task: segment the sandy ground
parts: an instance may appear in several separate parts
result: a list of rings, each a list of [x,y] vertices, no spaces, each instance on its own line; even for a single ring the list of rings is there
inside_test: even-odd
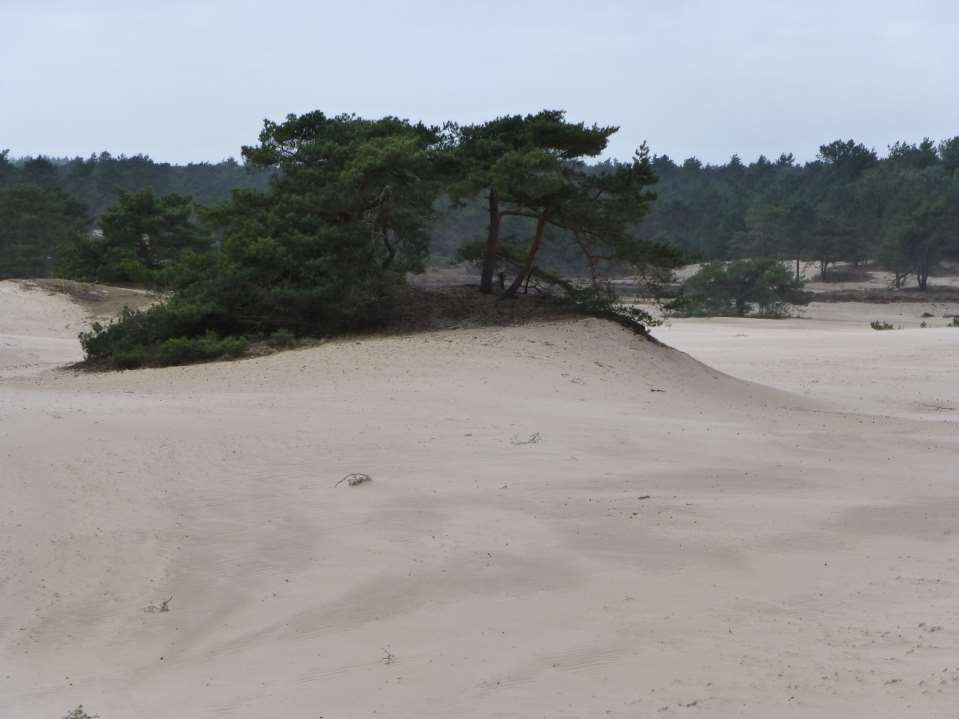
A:
[[[64,298],[4,285],[0,298],[0,717],[56,719],[81,702],[104,719],[452,717],[956,717],[959,705],[959,427],[958,331],[939,327],[875,333],[854,306],[842,317],[780,321],[688,320],[658,329],[657,335],[725,372],[596,320],[341,342],[241,362],[85,376],[48,368],[79,353],[71,337],[83,315]],[[375,481],[355,487],[333,484],[347,472],[368,472]],[[147,611],[172,596],[168,612]]]
[[[726,373],[814,398],[841,410],[959,423],[959,329],[951,326],[951,317],[959,313],[959,305],[946,303],[865,304],[849,303],[815,303],[797,310],[799,318],[780,320],[733,318],[671,319],[653,333],[663,341]],[[868,324],[874,320],[894,325],[897,330],[875,331]]]
[[[81,359],[82,355],[76,336],[85,326],[85,311],[65,295],[51,295],[41,298],[42,290],[29,289],[18,283],[3,280],[0,284],[0,381],[11,377],[34,375],[44,370]]]

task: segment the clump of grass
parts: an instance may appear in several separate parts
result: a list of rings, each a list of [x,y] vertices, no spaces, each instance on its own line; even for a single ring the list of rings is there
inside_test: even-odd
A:
[[[955,327],[959,327],[959,315],[957,315],[952,317],[951,325],[949,326]]]
[[[891,330],[895,329],[894,325],[880,320],[875,320],[870,323],[870,327],[875,330],[880,331],[887,330]]]
[[[100,715],[92,715],[87,713],[82,705],[80,705],[65,715],[64,715],[63,719],[97,719]]]

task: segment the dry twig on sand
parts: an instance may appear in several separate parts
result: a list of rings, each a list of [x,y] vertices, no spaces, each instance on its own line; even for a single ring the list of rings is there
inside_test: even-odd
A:
[[[145,607],[143,611],[149,613],[162,613],[169,612],[169,604],[173,598],[172,594],[167,600],[163,601],[159,604],[150,604]]]
[[[339,486],[342,482],[347,482],[348,486],[353,486],[372,481],[372,477],[363,473],[350,473],[339,480],[334,486],[335,487]]]
[[[521,440],[518,435],[514,435],[510,440],[512,445],[516,446],[534,444],[541,442],[541,436],[539,432],[535,432],[529,436],[527,440]]]

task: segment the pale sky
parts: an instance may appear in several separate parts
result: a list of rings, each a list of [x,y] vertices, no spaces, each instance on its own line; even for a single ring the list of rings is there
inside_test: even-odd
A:
[[[0,149],[10,148],[12,155],[86,156],[94,152],[145,153],[162,162],[215,161],[239,154],[240,145],[254,143],[263,120],[318,109],[328,113],[352,112],[371,117],[392,114],[438,124],[450,119],[465,123],[546,108],[566,109],[572,119],[621,126],[608,154],[625,160],[645,138],[655,153],[720,163],[736,152],[746,161],[791,150],[803,161],[813,159],[819,145],[837,138],[854,138],[881,151],[896,140],[959,135],[959,3],[955,0],[633,0],[477,0],[472,2],[417,0],[0,0]]]

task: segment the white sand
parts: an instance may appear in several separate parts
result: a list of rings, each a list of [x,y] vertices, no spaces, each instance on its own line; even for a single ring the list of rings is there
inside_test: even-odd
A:
[[[35,375],[40,371],[83,359],[76,336],[84,327],[85,312],[65,295],[54,295],[11,281],[0,281],[0,380],[11,377]]]
[[[743,382],[598,320],[343,342],[243,362],[99,375],[41,370],[77,354],[66,344],[40,348],[36,336],[67,342],[76,319],[57,298],[37,294],[27,319],[19,293],[0,283],[2,363],[35,368],[0,375],[0,717],[56,719],[80,702],[104,719],[282,718],[611,717],[679,716],[954,717],[959,703],[959,430],[958,329],[873,332],[862,321],[676,321],[659,335],[730,373],[781,389]],[[342,474],[371,473],[372,484],[332,487]],[[169,613],[142,611],[172,595]],[[512,444],[539,432],[539,443]]]

